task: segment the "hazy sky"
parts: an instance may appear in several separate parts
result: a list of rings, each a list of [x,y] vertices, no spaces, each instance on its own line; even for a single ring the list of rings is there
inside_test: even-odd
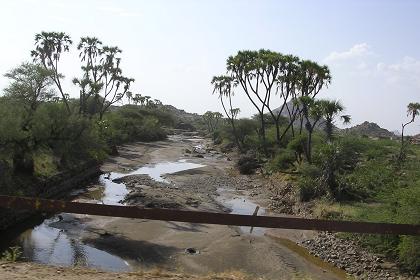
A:
[[[391,130],[398,130],[406,117],[406,105],[410,102],[420,102],[420,1],[355,1],[214,1],[86,1],[24,1],[1,1],[0,18],[1,57],[0,70],[2,74],[24,61],[29,61],[35,33],[42,31],[63,31],[69,34],[76,44],[81,36],[97,36],[107,45],[118,45],[123,51],[122,67],[125,74],[136,79],[131,91],[156,98],[167,104],[171,104],[190,112],[221,111],[217,97],[212,95],[210,81],[213,75],[224,74],[226,58],[239,50],[264,48],[295,55],[329,65],[333,78],[331,86],[322,92],[322,97],[341,100],[353,119],[352,125],[369,120]],[[78,53],[73,45],[73,52],[63,56],[61,71],[66,77],[66,90],[73,96],[78,96],[78,90],[70,82],[73,77],[80,76]],[[234,104],[242,110],[241,116],[249,116],[255,113],[246,98],[237,94]],[[407,130],[411,133],[420,133],[420,118]],[[2,76],[0,80],[0,88],[4,88],[9,82]]]

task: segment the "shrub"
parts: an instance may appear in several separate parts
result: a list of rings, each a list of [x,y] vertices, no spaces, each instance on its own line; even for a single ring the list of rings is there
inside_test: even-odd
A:
[[[256,169],[260,166],[256,158],[255,154],[251,153],[247,153],[246,155],[242,155],[239,159],[237,164],[240,172],[242,174],[250,174],[254,173],[255,169]]]
[[[314,165],[309,164],[305,163],[305,164],[300,165],[298,170],[301,175],[298,179],[297,183],[299,188],[299,196],[301,201],[307,201],[325,194],[325,190],[321,184],[320,185],[319,179],[321,175],[321,170]]]
[[[15,247],[11,247],[2,253],[1,260],[4,261],[11,262],[15,262],[19,260],[21,258],[22,254],[21,248],[17,246],[13,246]]]
[[[284,170],[289,168],[292,167],[296,159],[295,153],[292,151],[288,149],[280,149],[277,153],[275,157],[271,160],[270,165],[271,169],[275,171],[276,170]]]

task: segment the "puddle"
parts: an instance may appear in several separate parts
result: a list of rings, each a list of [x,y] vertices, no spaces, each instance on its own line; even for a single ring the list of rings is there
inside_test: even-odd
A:
[[[218,188],[216,192],[220,195],[215,199],[224,206],[230,209],[232,214],[252,215],[258,205],[251,201],[244,195],[234,195],[239,192],[225,188]],[[310,254],[308,250],[292,241],[287,239],[276,236],[269,235],[269,237],[273,239],[281,245],[296,253],[307,261],[324,270],[332,272],[340,278],[338,279],[350,279],[345,271],[334,266],[326,262],[321,259]],[[240,226],[239,229],[244,234],[249,234],[257,236],[263,236],[267,229],[265,228],[253,228],[252,233],[250,227]],[[266,212],[264,208],[259,208],[258,215],[264,215]]]
[[[21,234],[16,242],[22,247],[24,259],[39,263],[60,266],[84,266],[109,271],[130,271],[130,266],[126,261],[118,257],[85,244],[80,241],[77,236],[73,236],[60,229],[50,226],[50,223],[55,222],[56,217],[46,220],[40,225]]]
[[[231,209],[231,214],[253,215],[255,210],[258,205],[246,198],[246,196],[236,195],[233,194],[233,191],[225,188],[218,188],[217,192],[219,195],[216,200],[220,202],[224,206]],[[252,228],[247,226],[240,226],[239,228],[241,232],[245,234],[249,234],[257,236],[263,236],[266,230],[265,228],[261,228],[257,227]],[[266,213],[265,209],[260,207],[258,211],[257,215],[263,215]]]
[[[44,220],[31,228],[17,234],[18,236],[5,244],[1,244],[2,249],[17,245],[21,247],[25,260],[45,264],[64,266],[84,266],[107,271],[130,271],[131,269],[128,263],[123,259],[117,256],[83,243],[80,237],[86,229],[84,225],[75,221],[75,215],[69,214],[58,214],[50,218]],[[175,162],[167,162],[144,166],[128,173],[122,173],[112,172],[100,175],[98,179],[98,185],[91,187],[86,191],[76,190],[71,193],[77,196],[74,200],[92,203],[99,203],[111,205],[123,205],[122,202],[128,191],[124,183],[116,183],[112,181],[117,178],[129,175],[142,174],[146,174],[155,180],[160,182],[171,183],[163,177],[164,175],[186,170],[203,167],[203,165],[187,162],[183,159]],[[90,218],[94,219],[94,215]]]
[[[144,174],[148,175],[156,181],[161,182],[169,183],[171,182],[162,177],[164,175],[197,168],[204,167],[205,165],[198,164],[194,163],[186,162],[186,160],[180,160],[176,162],[171,162],[159,163],[142,167],[134,171],[129,173],[128,175]],[[128,174],[124,174],[124,176]]]

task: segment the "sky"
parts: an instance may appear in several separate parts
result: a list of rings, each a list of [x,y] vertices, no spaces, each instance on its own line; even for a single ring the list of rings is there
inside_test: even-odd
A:
[[[75,0],[71,1],[61,0],[0,0],[0,31],[1,45],[0,73],[3,74],[25,61],[31,61],[30,52],[33,48],[35,34],[44,31],[59,31],[68,33],[74,42],[71,52],[62,56],[59,69],[65,76],[65,91],[77,98],[78,90],[71,82],[72,78],[81,76],[80,64],[76,47],[81,36],[96,36],[106,45],[117,46],[123,50],[121,66],[125,75],[136,79],[130,91],[152,97],[190,112],[203,113],[208,110],[223,112],[216,95],[212,95],[211,78],[226,73],[226,59],[240,50],[257,50],[263,48],[312,60],[329,67],[332,75],[332,84],[321,92],[320,97],[340,100],[352,118],[352,126],[368,120],[392,131],[400,130],[402,122],[407,122],[406,107],[409,102],[420,102],[420,5],[420,1],[353,0],[349,1],[267,1],[212,0],[204,1],[171,0],[137,1]],[[256,113],[247,98],[239,92],[235,95],[234,106],[241,108],[241,117],[248,117]],[[420,117],[415,123],[407,127],[408,134],[420,134]],[[0,90],[8,85],[8,80],[1,74],[0,79]]]

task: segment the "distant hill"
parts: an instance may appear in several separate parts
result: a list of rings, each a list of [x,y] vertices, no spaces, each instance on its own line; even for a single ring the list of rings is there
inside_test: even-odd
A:
[[[324,122],[325,124],[325,119],[321,118],[318,122],[315,128],[316,129],[322,129],[325,127]],[[281,111],[281,116],[287,119],[288,121],[290,118],[289,113],[286,106],[283,109],[282,113]],[[293,106],[293,102],[291,101],[290,100],[287,104],[287,105],[289,108],[289,110],[292,110]],[[273,112],[276,116],[278,114],[281,108],[282,107],[279,107],[275,109],[274,108]],[[300,122],[298,118],[294,120],[294,126],[299,126],[300,124]],[[334,126],[334,130],[339,130],[338,128]],[[310,119],[311,122],[313,122],[313,119]],[[301,108],[297,108],[298,111]]]
[[[398,137],[396,134],[383,128],[381,128],[378,124],[371,122],[366,121],[361,124],[348,128],[341,130],[345,133],[371,137],[382,138],[391,138],[393,139]]]
[[[414,144],[420,145],[420,134],[419,134],[412,136],[410,142]]]
[[[196,113],[189,113],[182,109],[179,109],[171,105],[157,105],[155,110],[159,111],[163,111],[168,113],[173,116],[175,123],[175,128],[178,128],[188,130],[195,130],[197,125],[201,122],[202,116]],[[130,104],[126,104],[122,106],[111,106],[109,110],[114,111],[118,110],[126,106],[136,107],[140,109],[146,107],[142,107],[139,105]]]
[[[287,106],[291,111],[293,107],[293,102],[291,101],[289,101],[285,107],[284,107],[282,112],[281,115],[282,116],[288,119],[289,119],[289,115],[288,113]],[[276,116],[278,114],[281,109],[281,107],[279,107],[275,109],[274,108],[273,112]],[[268,115],[268,112],[267,113]]]
[[[166,112],[167,111],[173,114],[177,120],[181,122],[193,124],[201,120],[202,116],[196,113],[189,113],[182,109],[179,109],[171,105],[162,105],[162,106]]]

